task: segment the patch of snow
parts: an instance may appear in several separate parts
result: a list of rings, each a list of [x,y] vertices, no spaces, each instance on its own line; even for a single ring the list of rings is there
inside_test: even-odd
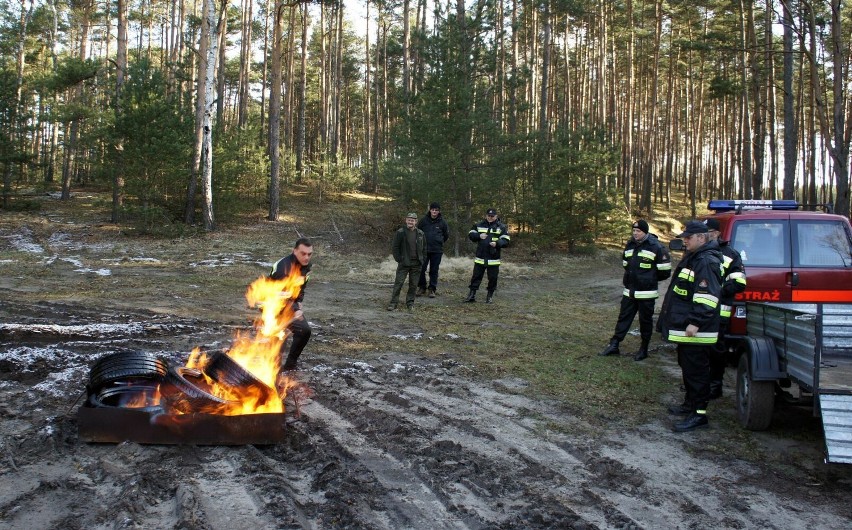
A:
[[[423,337],[423,333],[419,333],[414,333],[409,335],[405,335],[399,334],[391,335],[388,337],[402,340],[406,340],[410,339],[415,340],[419,340]]]
[[[63,335],[71,335],[94,336],[101,337],[114,335],[123,336],[143,333],[146,327],[141,323],[137,323],[119,324],[97,324],[99,323],[80,325],[36,324],[16,324],[12,323],[0,324],[0,330],[5,330],[9,332],[19,331],[24,331],[35,334],[44,333]]]

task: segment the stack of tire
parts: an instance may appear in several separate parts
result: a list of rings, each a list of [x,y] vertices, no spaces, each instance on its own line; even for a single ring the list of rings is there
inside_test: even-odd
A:
[[[131,351],[113,353],[99,358],[90,369],[87,387],[87,406],[134,409],[154,414],[167,413],[189,413],[200,412],[214,414],[233,404],[234,400],[218,397],[219,395],[234,396],[244,395],[247,387],[252,387],[253,393],[262,396],[258,402],[262,403],[277,396],[276,392],[238,364],[223,351],[214,352],[208,356],[208,362],[199,370],[170,364],[165,360],[150,353]],[[214,392],[204,375],[221,387]]]

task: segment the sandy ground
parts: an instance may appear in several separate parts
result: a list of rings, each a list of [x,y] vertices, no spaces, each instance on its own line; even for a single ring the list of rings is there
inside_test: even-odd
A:
[[[25,529],[179,528],[183,529],[302,528],[436,529],[441,528],[849,528],[852,523],[852,467],[821,464],[821,448],[808,441],[780,439],[768,433],[752,439],[770,448],[780,462],[794,458],[793,466],[769,466],[705,450],[727,432],[718,427],[685,435],[672,434],[665,413],[645,424],[601,426],[574,416],[557,402],[525,396],[526,381],[516,378],[485,380],[453,355],[453,344],[466,337],[429,335],[407,315],[383,311],[388,287],[331,275],[311,286],[307,313],[316,331],[297,374],[300,390],[290,398],[287,442],[262,446],[95,444],[79,440],[76,414],[92,362],[106,353],[128,349],[151,352],[179,364],[193,345],[225,346],[246,313],[238,295],[229,303],[198,288],[198,296],[163,296],[156,286],[169,271],[216,265],[227,274],[246,275],[227,260],[203,264],[190,254],[172,264],[133,248],[116,259],[118,242],[87,237],[94,228],[0,225],[0,243],[5,265],[17,272],[0,278],[0,475],[0,528]],[[55,295],[132,276],[141,284],[136,297],[102,295],[96,305],[84,296]],[[367,332],[387,337],[383,351],[364,352],[356,347]],[[410,353],[410,343],[433,340],[441,354],[427,358]],[[238,261],[264,266],[262,253],[248,249],[242,254],[222,250]],[[677,379],[671,357],[654,356],[657,361]],[[423,303],[458,304],[458,299],[440,298]],[[815,424],[803,414],[809,429]]]

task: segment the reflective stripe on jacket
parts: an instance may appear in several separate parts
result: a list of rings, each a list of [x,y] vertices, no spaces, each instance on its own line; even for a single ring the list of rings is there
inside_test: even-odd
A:
[[[693,253],[686,253],[676,269],[664,301],[659,323],[664,339],[676,343],[699,344],[713,344],[717,341],[720,321],[721,268],[722,258],[717,241],[710,241]],[[686,328],[690,325],[698,326],[698,330],[695,336],[690,337],[686,336]]]
[[[668,251],[658,240],[655,234],[649,234],[639,242],[632,238],[626,244],[623,254],[623,260],[622,264],[625,271],[623,279],[624,296],[632,297],[636,299],[654,299],[658,297],[657,283],[668,278],[671,273],[671,261]]]
[[[495,219],[495,221],[490,223],[486,220],[481,221],[472,227],[468,234],[469,239],[477,244],[474,263],[489,266],[499,266],[501,263],[500,259],[501,249],[507,246],[510,242],[510,238],[507,227],[499,219]],[[488,236],[484,240],[479,235],[484,233]],[[490,246],[491,242],[497,243],[495,247]]]

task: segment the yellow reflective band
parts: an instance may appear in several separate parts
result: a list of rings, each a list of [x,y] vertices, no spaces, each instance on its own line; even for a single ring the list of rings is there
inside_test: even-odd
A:
[[[640,251],[639,252],[639,256],[650,260],[654,260],[656,258],[656,254],[653,252],[646,250],[642,250]]]
[[[475,264],[485,264],[485,260],[481,258],[475,258],[474,261]]]
[[[663,270],[671,270],[672,267],[670,262],[665,262],[667,263],[661,263],[657,264],[657,269],[662,271]]]
[[[734,272],[730,274],[729,274],[727,278],[729,280],[733,280],[737,282],[738,283],[746,284],[746,275],[742,272]]]
[[[643,299],[658,298],[658,291],[654,290],[647,291],[634,291],[634,298],[639,299]]]
[[[502,235],[501,234],[500,238],[505,238],[506,240],[510,240],[510,236],[506,234]]]
[[[697,294],[693,294],[693,302],[698,304],[702,304],[715,309],[718,305],[718,298],[711,296],[713,295]]]
[[[481,233],[487,233],[489,229],[486,227],[477,227],[477,231]]]
[[[640,262],[639,267],[645,269],[650,269],[652,268],[652,264],[650,263]]]
[[[624,255],[627,259],[628,258],[632,257],[634,253],[634,249],[624,250]]]
[[[679,295],[684,296],[688,295],[688,290],[679,288],[680,287],[674,287],[672,291]]]
[[[685,279],[691,282],[694,281],[694,271],[686,268],[682,269],[678,275],[679,278]]]
[[[678,330],[669,330],[668,340],[672,342],[681,343],[704,344],[715,344],[718,339],[718,333],[714,332],[699,332],[694,336],[690,337],[686,336],[686,332]]]
[[[706,415],[706,410],[696,410],[695,412],[698,414],[702,415]]]
[[[487,265],[490,266],[499,266],[501,263],[501,261],[499,260],[487,260]]]

